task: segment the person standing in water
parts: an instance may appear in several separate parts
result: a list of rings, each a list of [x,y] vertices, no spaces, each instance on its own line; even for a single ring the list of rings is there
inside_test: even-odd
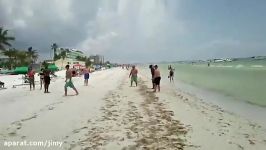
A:
[[[170,82],[172,82],[173,81],[174,83],[174,77],[173,79],[174,75],[174,69],[172,67],[169,72],[169,74],[168,78],[170,78]]]
[[[137,87],[137,77],[138,71],[135,66],[136,65],[133,65],[129,75],[130,78],[131,76],[131,88],[134,80],[135,83]]]
[[[157,88],[160,93],[160,83],[161,77],[160,72],[157,65],[155,65],[154,78],[155,87],[154,92],[158,91],[157,90]]]
[[[44,76],[44,86],[45,90],[44,93],[49,93],[49,91],[48,90],[51,78],[50,77],[51,72],[48,68],[48,66],[46,66],[43,72]]]
[[[67,87],[69,87],[73,89],[76,93],[77,96],[79,94],[72,81],[72,75],[73,75],[71,70],[69,70],[69,65],[66,65],[65,69],[66,67],[66,78],[65,82],[66,82],[64,87],[65,89],[65,96],[67,96]]]
[[[168,70],[171,70],[172,68],[172,66],[170,64],[168,67]]]

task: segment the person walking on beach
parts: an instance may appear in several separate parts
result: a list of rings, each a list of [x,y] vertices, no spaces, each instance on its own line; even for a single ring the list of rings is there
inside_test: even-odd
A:
[[[157,88],[160,93],[160,83],[161,77],[160,72],[157,65],[155,65],[154,78],[155,87],[154,92],[158,91],[157,90]]]
[[[133,65],[129,75],[129,79],[131,76],[131,88],[134,80],[135,83],[137,87],[137,77],[138,71],[135,66],[136,65]]]
[[[67,87],[69,87],[73,89],[76,93],[77,96],[79,94],[72,81],[72,75],[73,75],[71,70],[69,70],[69,65],[66,65],[65,69],[66,67],[66,78],[65,82],[66,82],[64,87],[65,89],[65,96],[67,96]]]
[[[88,86],[88,81],[90,74],[89,75],[90,71],[90,70],[91,69],[87,68],[85,69],[84,70],[84,85],[87,86]]]
[[[174,69],[172,67],[169,72],[169,74],[168,78],[170,78],[170,82],[172,82],[173,81],[174,83],[174,77],[173,79],[174,75]]]
[[[40,77],[40,90],[42,90],[42,86],[44,83],[44,77],[43,68],[42,68],[40,73],[38,74]]]
[[[154,72],[155,70],[153,65],[150,65],[149,67],[151,71],[152,79],[152,89],[156,88],[155,87],[154,80],[153,81],[154,77]]]
[[[49,90],[50,80],[51,80],[50,76],[51,72],[48,68],[48,66],[46,66],[43,72],[44,76],[44,86],[45,90],[44,93],[49,93],[48,88]]]
[[[33,90],[31,89],[35,90],[35,78],[34,77],[35,73],[34,69],[30,68],[29,67],[28,76],[30,86],[30,90]]]

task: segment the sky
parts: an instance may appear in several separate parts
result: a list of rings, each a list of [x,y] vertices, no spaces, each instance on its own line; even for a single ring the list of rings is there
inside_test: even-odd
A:
[[[81,50],[88,55],[100,54],[105,56],[105,60],[121,63],[150,62],[203,59],[216,58],[239,57],[245,57],[261,55],[266,55],[266,0],[158,0],[0,0],[0,25],[9,30],[10,34],[17,39],[11,44],[18,49],[26,49],[31,46],[39,52],[41,60],[51,58],[51,47],[52,43],[56,43],[61,47],[75,48]]]

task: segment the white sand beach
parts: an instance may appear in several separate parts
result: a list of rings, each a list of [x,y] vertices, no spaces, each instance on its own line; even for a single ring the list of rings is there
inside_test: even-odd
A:
[[[74,83],[80,94],[77,96],[63,96],[64,92],[64,71],[58,72],[58,77],[52,79],[49,94],[44,94],[43,90],[39,90],[39,85],[36,85],[35,91],[30,91],[28,86],[19,86],[12,88],[12,80],[18,80],[6,76],[1,77],[1,80],[8,80],[7,89],[0,91],[0,149],[26,149],[47,149],[47,147],[35,146],[12,146],[8,147],[3,144],[7,141],[57,141],[62,142],[62,146],[52,146],[48,149],[68,149],[72,150],[91,149],[125,150],[144,149],[167,149],[204,150],[262,150],[266,149],[266,127],[259,124],[243,118],[236,114],[226,111],[221,107],[207,102],[181,90],[177,90],[174,86],[163,80],[160,94],[152,92],[149,74],[143,74],[144,71],[140,70],[138,87],[130,87],[130,81],[128,77],[129,72],[120,68],[111,69],[92,73],[89,80],[89,86],[83,86],[83,77],[74,77]],[[73,90],[69,89],[69,95],[75,94]]]

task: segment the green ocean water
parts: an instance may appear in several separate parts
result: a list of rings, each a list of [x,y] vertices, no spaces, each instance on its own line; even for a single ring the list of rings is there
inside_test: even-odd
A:
[[[176,63],[170,65],[175,69],[175,79],[194,86],[212,91],[217,92],[223,95],[231,97],[236,100],[243,101],[257,105],[262,106],[266,106],[266,59],[263,60],[246,59],[240,60],[229,62],[211,63],[209,68],[207,63],[194,63],[193,65],[190,63]],[[168,72],[167,66],[171,64],[169,64],[160,64],[160,68],[164,75]]]

